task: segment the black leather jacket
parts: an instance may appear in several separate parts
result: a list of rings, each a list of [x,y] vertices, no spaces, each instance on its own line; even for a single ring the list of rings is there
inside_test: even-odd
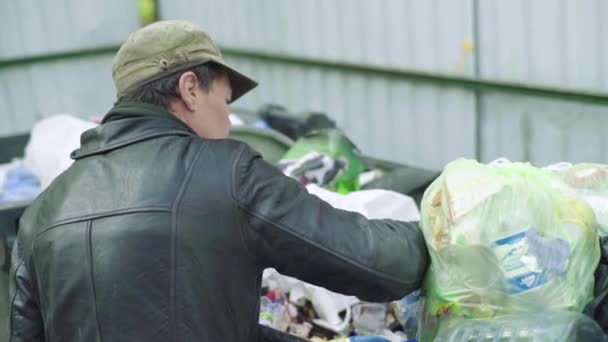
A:
[[[19,233],[13,252],[11,279],[10,342],[180,341],[257,341],[259,333],[258,323],[261,274],[266,267],[274,267],[280,272],[329,289],[370,301],[387,301],[397,299],[419,287],[428,263],[427,253],[421,232],[416,224],[382,220],[368,220],[358,214],[334,209],[279,172],[243,143],[230,140],[207,140],[199,138],[183,123],[159,108],[151,105],[127,103],[118,105],[104,118],[104,124],[82,134],[82,147],[73,153],[74,163],[37,198],[21,219]]]

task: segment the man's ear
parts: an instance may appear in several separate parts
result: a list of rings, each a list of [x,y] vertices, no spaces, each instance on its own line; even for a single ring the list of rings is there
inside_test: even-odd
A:
[[[188,110],[195,111],[196,107],[196,91],[198,87],[198,80],[196,75],[191,71],[187,71],[180,76],[178,83],[179,96]]]

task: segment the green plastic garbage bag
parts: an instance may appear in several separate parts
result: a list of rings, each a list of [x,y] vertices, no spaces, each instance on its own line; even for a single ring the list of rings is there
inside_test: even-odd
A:
[[[592,298],[594,272],[600,257],[597,233],[597,224],[591,209],[586,202],[567,190],[568,186],[558,177],[528,164],[517,163],[495,166],[482,165],[474,161],[461,159],[448,164],[442,174],[426,191],[421,204],[421,225],[432,261],[424,284],[425,308],[422,330],[434,330],[444,321],[454,317],[465,318],[484,318],[549,310],[568,310],[580,312]]]
[[[304,184],[314,183],[330,190],[345,194],[359,189],[359,175],[368,168],[362,159],[361,153],[357,148],[339,129],[327,129],[312,132],[298,139],[292,147],[278,163],[278,167],[286,174],[298,180]]]

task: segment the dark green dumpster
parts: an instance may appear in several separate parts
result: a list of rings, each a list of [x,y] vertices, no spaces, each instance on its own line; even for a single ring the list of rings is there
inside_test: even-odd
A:
[[[419,206],[423,194],[429,184],[438,177],[439,172],[421,168],[409,166],[397,163],[368,157],[363,157],[364,160],[371,169],[378,169],[383,172],[383,177],[363,186],[363,189],[386,189],[401,193],[413,197]],[[277,131],[249,126],[234,126],[231,131],[230,138],[237,140],[242,141],[250,145],[254,149],[261,153],[264,158],[271,163],[277,163],[281,158],[294,143],[291,139]]]

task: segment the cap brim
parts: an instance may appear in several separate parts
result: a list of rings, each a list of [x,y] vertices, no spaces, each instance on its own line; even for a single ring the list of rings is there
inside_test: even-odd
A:
[[[256,87],[258,84],[257,82],[240,72],[231,66],[227,65],[226,63],[213,60],[212,63],[217,63],[225,68],[229,78],[232,92],[231,97],[230,103],[232,103],[245,94]]]

